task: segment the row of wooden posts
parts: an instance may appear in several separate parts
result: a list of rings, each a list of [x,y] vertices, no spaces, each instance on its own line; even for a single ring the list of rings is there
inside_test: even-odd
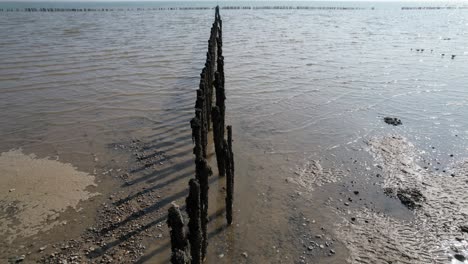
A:
[[[207,233],[208,217],[208,199],[209,183],[208,179],[213,173],[207,161],[209,135],[209,131],[212,130],[213,139],[219,176],[226,178],[226,216],[227,224],[231,226],[233,219],[232,213],[233,209],[234,171],[234,160],[232,148],[232,126],[225,127],[225,98],[224,59],[222,53],[222,22],[218,5],[215,9],[215,18],[208,43],[208,49],[206,62],[201,74],[199,88],[196,92],[195,116],[190,122],[192,130],[192,139],[195,145],[193,151],[195,158],[195,177],[189,181],[189,193],[186,199],[186,211],[189,219],[187,233],[185,229],[184,218],[177,205],[173,204],[168,211],[168,225],[171,230],[171,245],[172,251],[171,262],[175,264],[183,264],[190,263],[195,264],[202,263],[206,257],[208,241]]]
[[[58,8],[44,7],[38,8],[34,7],[28,8],[7,8],[5,9],[1,8],[0,12],[98,12],[121,11],[135,11],[180,10],[209,10],[213,8],[200,6],[198,7],[163,7],[129,8]],[[297,9],[298,10],[363,10],[367,8],[359,7],[349,7],[327,6],[224,6],[220,9],[233,10],[276,10],[280,9],[293,10]],[[401,9],[463,9],[463,7],[404,7]]]

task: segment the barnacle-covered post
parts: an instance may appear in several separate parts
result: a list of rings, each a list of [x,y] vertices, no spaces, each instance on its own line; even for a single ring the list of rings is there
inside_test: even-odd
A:
[[[176,264],[190,264],[190,257],[188,254],[189,245],[186,238],[184,228],[184,223],[183,218],[178,206],[174,203],[168,210],[168,216],[167,223],[170,229],[171,245],[172,254],[171,257],[171,263]]]

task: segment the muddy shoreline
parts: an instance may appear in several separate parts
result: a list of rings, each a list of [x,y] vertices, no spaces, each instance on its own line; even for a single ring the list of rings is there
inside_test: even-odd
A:
[[[463,228],[467,214],[463,189],[468,183],[467,174],[468,166],[466,161],[456,159],[443,170],[426,168],[428,157],[422,154],[404,137],[396,135],[372,137],[358,151],[370,162],[348,160],[343,168],[337,167],[325,160],[316,160],[312,157],[304,159],[304,163],[291,170],[289,165],[282,165],[281,171],[261,165],[270,163],[272,157],[261,158],[254,151],[251,155],[257,155],[255,163],[240,160],[240,175],[247,176],[237,184],[241,191],[250,193],[254,197],[246,199],[254,203],[237,208],[237,224],[230,229],[224,225],[223,186],[216,175],[211,177],[211,184],[216,184],[220,192],[210,196],[213,206],[210,210],[210,248],[208,260],[222,263],[229,260],[244,262],[267,260],[276,263],[292,261],[296,263],[330,263],[357,262],[378,263],[392,259],[398,263],[425,263],[431,261],[446,263],[452,259],[460,259],[467,254],[467,234]],[[32,244],[8,253],[11,262],[24,255],[24,262],[57,263],[145,263],[166,263],[170,256],[170,245],[166,223],[166,211],[172,201],[179,201],[183,204],[187,191],[184,181],[194,173],[192,163],[190,131],[187,130],[185,147],[165,150],[154,148],[157,144],[144,138],[111,145],[108,149],[128,158],[128,162],[105,170],[100,174],[115,181],[114,189],[95,198],[99,199],[84,202],[82,206],[99,201],[96,217],[80,234],[68,239]],[[249,239],[245,247],[228,242],[230,236],[239,238],[250,229],[248,225],[261,226],[261,220],[280,227],[281,233],[272,236],[259,252],[250,252],[247,246],[254,241]],[[282,175],[284,186],[279,189],[270,185],[269,175]],[[251,209],[256,211],[255,215],[265,213],[265,217],[254,221]],[[249,177],[256,177],[256,187],[250,186]],[[372,164],[373,168],[368,172],[361,164]],[[264,211],[269,208],[274,201],[276,209],[272,211]],[[420,241],[426,241],[424,249],[419,248]],[[214,152],[214,146],[210,142],[210,150]],[[162,146],[169,144],[162,141],[158,144]],[[284,200],[281,205],[276,200]],[[64,232],[65,228],[54,232]],[[241,144],[240,149],[247,148]]]

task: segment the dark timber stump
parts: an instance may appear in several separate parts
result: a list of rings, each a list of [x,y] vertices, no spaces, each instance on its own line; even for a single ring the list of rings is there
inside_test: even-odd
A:
[[[167,223],[170,229],[172,255],[171,256],[171,263],[176,264],[190,264],[190,258],[187,253],[188,253],[188,248],[189,246],[185,235],[184,228],[184,223],[182,215],[177,205],[173,204],[168,210],[168,216]]]
[[[186,200],[186,210],[189,217],[188,229],[189,227],[188,237],[191,247],[190,246],[192,264],[199,264],[202,262],[201,249],[202,241],[201,218],[200,188],[198,180],[192,178],[189,182],[189,194]]]

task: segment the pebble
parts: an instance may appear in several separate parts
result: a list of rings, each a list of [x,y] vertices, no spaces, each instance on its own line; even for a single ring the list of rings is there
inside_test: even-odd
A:
[[[18,263],[18,261],[23,261],[25,259],[25,255],[22,255],[20,256],[16,259]]]
[[[466,259],[467,258],[463,255],[459,254],[455,254],[454,257],[456,259],[461,262],[464,262]]]
[[[463,232],[468,233],[468,226],[460,226],[460,230]]]

